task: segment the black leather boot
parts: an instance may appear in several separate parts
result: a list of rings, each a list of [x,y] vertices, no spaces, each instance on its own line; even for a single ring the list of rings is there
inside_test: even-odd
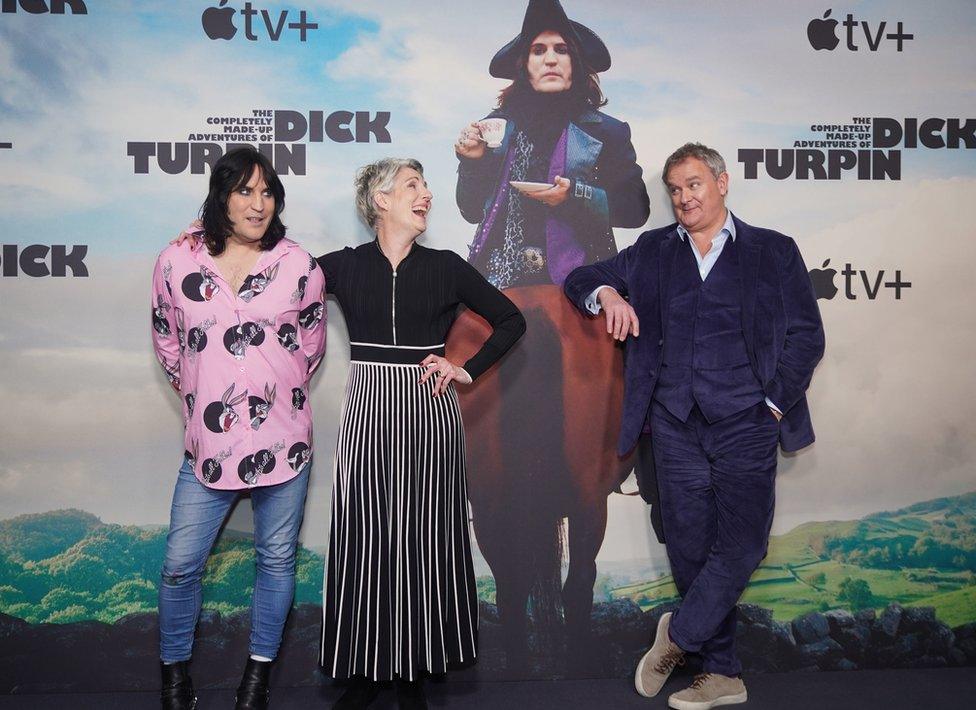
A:
[[[354,676],[350,681],[345,692],[340,697],[332,707],[333,710],[361,710],[368,707],[377,697],[380,691],[379,683],[363,676]]]
[[[237,690],[235,710],[267,710],[270,698],[269,678],[272,662],[268,661],[259,661],[252,658],[248,658],[241,682]]]
[[[396,687],[398,706],[401,710],[428,710],[426,695],[424,690],[423,679],[419,678],[413,681],[399,680],[396,681]]]
[[[163,710],[195,710],[197,703],[197,698],[194,691],[191,678],[188,673],[188,662],[183,661],[169,664],[160,663],[162,680],[161,695],[161,703]]]

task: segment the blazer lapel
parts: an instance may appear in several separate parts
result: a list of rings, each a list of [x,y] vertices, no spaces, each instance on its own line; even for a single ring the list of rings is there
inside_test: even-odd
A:
[[[758,372],[755,354],[755,316],[758,278],[761,259],[762,246],[756,243],[750,226],[742,222],[733,215],[736,231],[736,246],[739,258],[741,282],[741,311],[743,332],[751,362],[754,368]]]
[[[669,319],[670,297],[670,287],[676,264],[676,258],[682,243],[675,227],[661,245],[659,255],[659,289],[661,321],[661,330],[662,336],[667,337],[666,330]]]

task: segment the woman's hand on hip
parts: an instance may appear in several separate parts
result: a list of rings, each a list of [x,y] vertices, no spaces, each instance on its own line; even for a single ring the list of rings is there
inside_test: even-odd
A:
[[[422,383],[433,376],[437,379],[432,394],[436,397],[445,392],[449,382],[456,381],[462,384],[470,384],[473,380],[464,369],[452,363],[445,358],[431,353],[419,364],[426,369],[418,383]]]

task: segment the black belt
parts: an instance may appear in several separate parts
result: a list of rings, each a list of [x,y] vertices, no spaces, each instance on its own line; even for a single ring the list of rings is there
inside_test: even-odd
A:
[[[445,352],[444,344],[429,346],[405,346],[368,343],[350,343],[350,357],[351,361],[375,362],[387,364],[400,364],[409,365],[418,364],[430,354],[444,356]]]

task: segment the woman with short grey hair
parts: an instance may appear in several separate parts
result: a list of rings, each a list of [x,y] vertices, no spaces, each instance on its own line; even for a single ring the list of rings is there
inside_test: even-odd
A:
[[[514,304],[454,252],[429,249],[415,242],[426,229],[432,198],[419,161],[387,158],[361,168],[355,177],[359,215],[377,236],[373,241],[327,254],[317,259],[325,275],[327,292],[335,295],[344,314],[350,337],[351,362],[335,453],[331,529],[323,608],[324,621],[320,660],[327,675],[352,681],[335,708],[367,707],[379,693],[379,681],[396,680],[400,708],[427,708],[421,678],[475,659],[478,618],[477,598],[468,531],[463,428],[454,383],[469,384],[499,359],[523,334],[526,322]],[[445,339],[462,304],[486,319],[493,331],[479,351],[462,366],[445,358]]]
[[[422,165],[417,160],[410,158],[385,158],[362,167],[358,170],[355,178],[356,194],[356,207],[361,218],[371,229],[375,229],[375,225],[379,214],[374,202],[375,195],[379,192],[388,193],[392,190],[396,176],[402,168],[409,168],[423,175]]]

